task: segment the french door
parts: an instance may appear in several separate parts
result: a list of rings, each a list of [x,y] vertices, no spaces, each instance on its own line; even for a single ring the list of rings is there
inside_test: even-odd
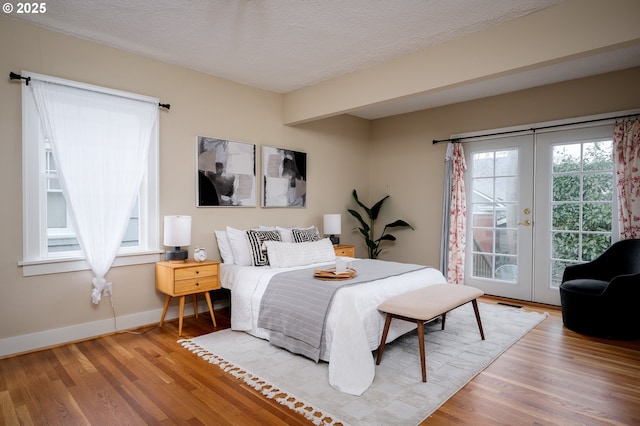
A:
[[[533,244],[533,156],[534,152],[530,134],[470,143],[464,145],[467,168],[465,179],[467,206],[467,248],[465,260],[465,283],[481,289],[488,294],[523,300],[531,300]]]
[[[560,304],[558,288],[565,266],[594,259],[612,243],[612,235],[617,235],[615,215],[617,210],[613,174],[612,149],[612,125],[579,129],[561,130],[466,143],[464,148],[467,165],[465,180],[467,200],[467,243],[465,267],[465,283],[478,287],[488,294],[516,299],[556,305]]]

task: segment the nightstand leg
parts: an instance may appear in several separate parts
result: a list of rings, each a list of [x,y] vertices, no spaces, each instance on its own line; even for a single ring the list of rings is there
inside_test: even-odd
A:
[[[166,313],[168,309],[171,298],[171,296],[167,295],[165,301],[162,313],[161,319],[159,325],[159,327],[162,327]]]
[[[180,298],[179,309],[179,334],[177,335],[181,336],[182,334],[183,320],[184,312],[185,296],[181,296]]]
[[[204,294],[209,310],[212,320],[214,327],[217,327],[216,321],[215,319],[214,312],[213,308],[212,303],[209,292],[205,292]]]
[[[194,293],[193,296],[193,301],[195,317],[197,320],[198,316],[197,297],[197,294]]]

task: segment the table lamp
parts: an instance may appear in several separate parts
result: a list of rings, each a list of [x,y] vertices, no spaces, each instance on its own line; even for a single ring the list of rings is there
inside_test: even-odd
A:
[[[326,236],[328,234],[332,244],[337,245],[340,241],[336,235],[341,233],[341,214],[325,214],[323,217],[323,232]]]
[[[191,216],[175,215],[177,216],[164,216],[164,245],[172,247],[175,249],[166,251],[166,260],[173,262],[184,262],[188,257],[188,251],[180,248],[183,246],[189,246],[191,243]]]

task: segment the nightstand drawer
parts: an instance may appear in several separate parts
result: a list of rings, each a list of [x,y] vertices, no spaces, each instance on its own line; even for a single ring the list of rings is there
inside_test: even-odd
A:
[[[178,280],[175,281],[175,287],[174,291],[176,295],[183,294],[188,294],[218,289],[219,285],[217,276],[213,275],[215,276],[210,276],[194,278],[190,279]]]
[[[355,257],[355,247],[352,245],[335,245],[334,247],[335,255],[338,256]]]
[[[175,281],[181,280],[212,276],[218,275],[218,265],[212,264],[210,265],[194,266],[187,268],[181,268],[175,270]]]

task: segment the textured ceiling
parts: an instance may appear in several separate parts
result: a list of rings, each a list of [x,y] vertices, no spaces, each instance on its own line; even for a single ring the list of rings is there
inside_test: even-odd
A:
[[[36,15],[13,15],[49,28],[211,74],[251,86],[279,93],[284,93],[374,65],[513,19],[560,2],[561,0],[369,0],[236,0],[56,0],[47,4],[47,13]]]
[[[285,93],[392,60],[505,22],[557,4],[564,0],[133,0],[56,0],[47,3],[47,13],[41,14],[12,16],[48,28],[277,93]],[[496,94],[497,88],[512,90],[553,82],[553,78],[538,82],[536,75],[523,79],[514,79],[508,84],[491,84],[461,89],[428,97],[418,96],[352,112],[364,118],[375,118]]]

